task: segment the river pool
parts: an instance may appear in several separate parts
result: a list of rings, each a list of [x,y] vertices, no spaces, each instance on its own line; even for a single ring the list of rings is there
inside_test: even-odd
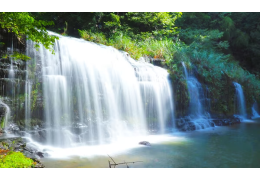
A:
[[[88,155],[87,150],[81,149],[81,151],[72,149],[70,151],[72,155],[65,157],[54,157],[56,156],[40,159],[47,168],[109,168],[108,160],[112,163],[112,161],[107,154],[108,154],[113,158],[116,163],[139,161],[143,162],[128,163],[129,168],[229,168],[260,168],[260,120],[244,120],[242,123],[230,126],[225,126],[210,128],[203,130],[187,132],[177,132],[163,136],[159,136],[147,137],[147,139],[140,139],[140,141],[147,140],[153,145],[147,146],[138,145],[138,140],[133,148],[130,142],[128,147],[117,152],[113,152],[108,146],[101,146]],[[116,168],[126,168],[125,164],[116,166]],[[81,152],[86,152],[85,154]]]

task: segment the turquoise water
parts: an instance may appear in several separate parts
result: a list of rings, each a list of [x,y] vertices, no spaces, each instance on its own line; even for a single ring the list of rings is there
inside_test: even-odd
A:
[[[224,127],[217,127],[204,130],[183,133],[181,132],[172,134],[177,140],[158,142],[149,147],[143,146],[136,148],[126,150],[115,155],[111,155],[114,160],[118,163],[126,161],[143,161],[143,162],[132,164],[128,164],[130,168],[219,168],[237,167],[240,168],[260,168],[260,124],[259,120],[246,120],[240,124]],[[65,159],[46,158],[41,160],[47,168],[58,167],[68,167],[72,168],[81,167],[83,168],[90,167],[108,168],[109,157],[105,155],[100,155],[85,157],[75,155]],[[127,165],[118,165],[117,168],[125,168]]]

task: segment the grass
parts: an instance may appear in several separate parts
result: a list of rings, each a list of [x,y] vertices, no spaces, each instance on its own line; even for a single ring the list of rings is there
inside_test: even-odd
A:
[[[142,57],[145,56],[149,56],[153,58],[157,58],[167,60],[171,60],[174,54],[177,50],[180,45],[180,43],[179,42],[175,42],[169,39],[156,40],[156,39],[149,38],[142,40],[137,40],[130,37],[122,33],[117,33],[108,39],[107,40],[105,35],[101,33],[94,33],[90,31],[83,30],[79,30],[80,37],[88,41],[115,47],[114,48],[128,52],[131,57],[137,60]]]

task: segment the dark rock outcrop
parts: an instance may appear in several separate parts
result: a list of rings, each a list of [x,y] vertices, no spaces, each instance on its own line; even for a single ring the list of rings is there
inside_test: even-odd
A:
[[[187,116],[182,118],[176,119],[176,126],[179,130],[184,131],[192,131],[197,129],[203,129],[208,127],[221,126],[227,126],[239,123],[243,120],[239,117],[233,116],[216,116],[216,115],[212,117],[214,118],[206,119],[204,120],[208,122],[203,124],[203,121],[193,121],[193,119],[192,118]],[[205,124],[206,124],[208,125],[206,126]]]
[[[231,117],[230,117],[222,119],[215,119],[211,120],[215,123],[216,126],[227,126],[239,123],[243,120],[242,119],[238,117],[233,116]]]

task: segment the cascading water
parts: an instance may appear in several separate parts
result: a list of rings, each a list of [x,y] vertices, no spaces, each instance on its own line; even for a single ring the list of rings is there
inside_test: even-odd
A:
[[[6,111],[5,109],[5,114],[3,124],[4,129],[6,126],[7,128],[8,122],[8,121],[10,118],[10,110],[9,106],[4,103],[0,100],[0,104],[5,107]]]
[[[204,106],[207,105],[209,108],[209,99],[206,97],[205,97],[203,88],[196,78],[190,74],[188,72],[184,62],[182,62],[182,66],[183,66],[189,94],[190,99],[189,106],[189,118],[194,124],[196,129],[201,129],[209,127],[211,127],[211,123],[209,117],[210,119],[210,114],[205,110]]]
[[[236,91],[236,96],[235,94],[236,98],[235,96],[236,102],[235,101],[236,106],[235,107],[237,108],[235,112],[235,114],[236,114],[244,119],[245,119],[247,114],[246,113],[246,108],[244,95],[243,90],[240,84],[235,82],[232,83],[234,84]]]
[[[166,125],[173,124],[173,101],[168,72],[164,69],[145,62],[137,62],[129,57],[127,53],[121,52],[111,47],[96,44],[79,39],[60,36],[50,32],[50,35],[54,35],[59,36],[59,40],[55,44],[55,56],[50,52],[41,46],[39,51],[34,50],[27,55],[37,57],[37,63],[41,62],[42,66],[42,78],[44,101],[46,139],[45,144],[63,147],[67,147],[71,146],[75,143],[88,144],[101,144],[113,141],[123,137],[129,137],[148,134],[149,132],[165,133],[167,130]],[[27,42],[27,48],[33,49],[33,43]],[[28,103],[27,110],[30,106]]]
[[[255,102],[252,107],[252,119],[260,118],[260,116],[257,111],[258,109],[257,102]]]
[[[10,78],[14,78],[15,76],[13,66],[13,60],[14,59],[10,58],[11,64],[10,62],[10,67],[8,77]],[[12,55],[14,50],[13,45],[13,38],[12,36],[12,41],[10,42],[12,42],[11,46],[11,50],[10,51],[12,52],[10,52]],[[12,88],[13,90],[13,87]]]
[[[31,120],[31,98],[32,82],[32,78],[29,76],[34,73],[30,70],[30,67],[35,65],[35,54],[33,49],[27,48],[26,50],[26,54],[28,57],[29,53],[31,57],[32,55],[32,59],[31,60],[26,62],[26,73],[25,90],[25,127],[27,130],[31,129],[31,124],[30,126]],[[31,41],[27,41],[27,46],[31,47],[32,46],[32,42]],[[29,52],[32,51],[34,52]]]

